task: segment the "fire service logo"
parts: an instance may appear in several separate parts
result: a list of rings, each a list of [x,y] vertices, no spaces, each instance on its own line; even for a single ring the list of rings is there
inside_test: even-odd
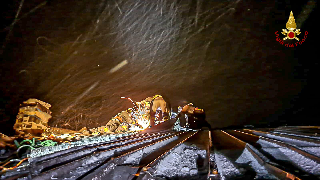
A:
[[[279,37],[278,31],[275,32],[277,38],[276,39],[279,43],[286,46],[287,47],[294,47],[302,44],[305,40],[307,36],[308,32],[306,30],[305,33],[304,37],[300,42],[299,39],[297,36],[298,35],[301,33],[300,30],[301,29],[296,29],[296,25],[295,20],[293,14],[293,13],[291,10],[288,22],[286,24],[286,29],[282,29],[282,31],[281,33],[287,37],[282,38],[284,39],[282,41]],[[290,39],[290,40],[294,39],[299,42],[294,43],[290,43],[284,44],[284,41],[288,39]]]

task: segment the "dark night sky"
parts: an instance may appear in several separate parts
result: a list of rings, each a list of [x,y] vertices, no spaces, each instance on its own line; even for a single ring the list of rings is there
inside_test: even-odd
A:
[[[0,119],[1,123],[0,132],[11,133],[19,103],[31,97],[40,99],[53,105],[52,109],[54,116],[50,124],[54,126],[69,122],[75,130],[85,126],[91,127],[105,124],[111,116],[124,109],[130,107],[130,103],[120,100],[120,96],[127,96],[138,101],[155,94],[165,95],[175,107],[185,102],[191,102],[207,111],[207,121],[214,127],[222,127],[247,124],[264,125],[319,125],[318,58],[314,55],[318,51],[316,43],[318,10],[316,6],[301,27],[300,40],[308,30],[307,40],[295,48],[286,47],[277,43],[275,32],[283,36],[280,32],[284,29],[291,9],[296,19],[308,1],[228,1],[166,0],[144,1],[140,0],[96,1],[86,0],[82,1],[60,0],[43,1],[33,0],[24,2],[14,28],[10,27],[21,2],[8,1],[7,6],[2,7],[2,17],[1,36],[3,47],[1,53]],[[108,74],[109,70],[124,60],[128,60],[128,65],[113,74]]]

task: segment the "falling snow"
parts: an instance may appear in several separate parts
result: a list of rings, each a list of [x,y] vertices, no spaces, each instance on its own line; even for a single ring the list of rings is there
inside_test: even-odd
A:
[[[271,39],[266,31],[266,14],[277,10],[272,3],[266,2],[255,4],[255,9],[241,0],[229,1],[158,0],[148,1],[137,0],[93,1],[85,0],[74,4],[71,0],[54,3],[40,3],[26,14],[24,8],[26,1],[22,4],[21,12],[16,13],[18,17],[12,32],[19,35],[26,45],[22,52],[27,57],[17,58],[25,61],[19,72],[22,86],[29,90],[32,89],[32,95],[52,104],[53,118],[49,123],[50,126],[61,126],[66,123],[70,124],[70,128],[78,130],[85,126],[89,128],[105,125],[112,116],[132,105],[119,98],[124,95],[138,101],[155,94],[165,94],[173,105],[179,105],[183,102],[193,102],[206,110],[211,124],[218,126],[230,125],[248,118],[242,113],[249,109],[259,114],[265,112],[265,107],[271,107],[269,114],[283,104],[273,100],[288,94],[288,92],[278,90],[284,87],[291,87],[292,94],[300,88],[296,82],[282,81],[282,75],[278,73],[278,65],[284,66],[292,61],[279,61],[286,55],[274,47],[273,43],[269,46],[265,39]],[[8,85],[4,84],[7,90],[18,89],[8,79]],[[30,36],[17,31],[22,30],[32,32]],[[7,35],[8,42],[15,37]],[[37,17],[41,23],[32,20]],[[268,56],[273,54],[277,59]]]

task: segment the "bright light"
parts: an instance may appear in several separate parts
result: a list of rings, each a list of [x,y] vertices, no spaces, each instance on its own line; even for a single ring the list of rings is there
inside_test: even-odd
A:
[[[142,131],[144,129],[142,129],[137,126],[132,125],[129,129],[131,131]]]
[[[136,118],[137,125],[138,123],[140,126],[141,127],[133,125],[128,129],[131,131],[141,131],[147,129],[150,125],[150,121],[148,119],[144,119],[144,118],[140,116],[141,117]]]
[[[149,127],[150,125],[150,121],[148,120],[140,119],[136,120],[139,121],[137,123],[141,125],[143,129],[143,130]]]

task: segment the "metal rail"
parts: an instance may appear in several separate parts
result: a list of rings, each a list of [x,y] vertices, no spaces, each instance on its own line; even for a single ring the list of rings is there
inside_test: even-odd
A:
[[[117,164],[117,160],[118,160],[123,157],[131,154],[135,152],[145,148],[161,142],[172,138],[176,136],[178,136],[185,133],[186,132],[179,132],[181,133],[174,134],[170,136],[162,138],[158,140],[155,140],[149,143],[142,144],[141,146],[132,148],[127,150],[121,151],[119,154],[112,157],[109,159],[111,160],[115,163]],[[107,161],[103,163],[102,163],[94,168],[94,169],[89,170],[89,171],[77,179],[92,179],[98,174],[102,172],[100,171],[98,171],[104,168],[106,168],[102,166],[107,163]],[[152,139],[151,137],[150,140]]]
[[[166,136],[171,134],[163,133],[154,133],[149,136],[145,137],[147,136],[145,134],[141,134],[130,137],[131,138],[120,139],[113,141],[100,144],[91,145],[80,148],[76,147],[75,150],[69,149],[71,150],[66,150],[67,154],[62,152],[64,154],[57,153],[59,154],[55,156],[51,156],[48,158],[44,158],[46,159],[41,158],[41,161],[35,161],[31,163],[31,167],[35,170],[30,173],[34,176],[49,170],[63,165],[69,163],[78,159],[84,158],[94,154],[100,151],[101,152],[105,152],[102,150],[106,150],[113,148],[113,149],[121,147],[127,145],[131,145],[146,140],[151,137],[158,138]]]
[[[166,156],[172,152],[175,148],[183,143],[195,144],[201,149],[207,151],[207,155],[198,168],[198,172],[197,177],[204,177],[208,175],[209,179],[220,179],[222,175],[229,176],[228,172],[218,168],[222,168],[229,163],[225,164],[217,164],[216,168],[212,167],[216,163],[225,163],[224,160],[220,161],[219,159],[210,161],[210,147],[216,149],[231,161],[236,168],[242,168],[246,169],[246,173],[238,172],[242,175],[251,177],[252,168],[260,175],[266,175],[265,171],[261,174],[251,164],[248,168],[246,164],[234,163],[243,153],[243,148],[251,154],[248,158],[257,162],[262,166],[271,174],[280,179],[314,179],[318,177],[314,169],[310,170],[305,170],[295,159],[278,157],[278,153],[274,154],[273,150],[279,151],[279,153],[294,153],[300,157],[305,156],[306,160],[316,164],[318,161],[310,154],[301,150],[297,147],[287,144],[284,138],[291,138],[291,136],[283,135],[278,135],[274,133],[264,132],[264,129],[258,130],[217,130],[212,132],[212,144],[209,131],[183,131],[177,132],[170,130],[162,131],[161,128],[128,136],[119,137],[109,141],[92,144],[88,144],[71,148],[43,156],[31,158],[30,165],[22,168],[18,171],[11,170],[3,176],[7,179],[15,179],[18,177],[25,177],[37,180],[55,179],[72,179],[76,180],[85,179],[112,179],[112,177],[120,176],[126,179],[144,179],[152,176],[153,170],[159,170],[158,163],[166,163]],[[311,140],[306,137],[295,137],[291,139],[307,142],[319,142],[313,139]],[[268,147],[261,147],[260,140],[263,140],[266,144],[272,143],[270,154]],[[276,135],[270,139],[267,134]],[[216,173],[209,174],[212,169]],[[170,121],[166,126],[172,126]],[[283,147],[288,150],[282,151]],[[217,170],[221,171],[220,176]],[[190,173],[190,177],[195,178]],[[132,160],[127,161],[128,157]]]
[[[52,175],[67,174],[70,172],[70,169],[74,169],[77,167],[82,167],[90,170],[82,170],[86,172],[74,172],[74,177],[83,177],[89,174],[93,171],[105,164],[109,161],[115,158],[118,158],[124,155],[134,152],[138,150],[162,141],[166,139],[171,138],[185,132],[179,132],[181,133],[176,133],[170,136],[166,135],[161,135],[154,137],[146,136],[148,137],[128,144],[112,147],[105,150],[100,151],[98,150],[87,156],[72,161],[57,167],[55,167],[32,178],[35,179],[50,179]],[[89,164],[85,167],[82,165],[94,160],[96,163]],[[116,150],[122,149],[119,154],[115,154]]]
[[[135,174],[135,178],[132,179],[135,180],[140,176],[141,171],[146,171],[156,163],[160,158],[164,156],[173,149],[179,145],[183,143],[190,138],[195,135],[198,131],[195,132],[193,132],[186,134],[188,135],[186,138],[182,137],[184,139],[179,139],[175,141],[174,141],[166,146],[159,149],[155,153],[151,154],[143,159],[142,158],[140,165],[139,163],[139,168],[137,173]]]
[[[299,137],[291,135],[286,135],[274,133],[262,131],[247,129],[242,130],[245,132],[249,132],[248,131],[253,133],[254,134],[264,136],[262,135],[266,135],[268,134],[280,137],[288,138],[300,141],[311,142],[309,143],[319,144],[320,146],[320,138],[319,140],[315,139],[311,139],[306,137]]]
[[[258,137],[269,142],[274,143],[280,146],[285,147],[302,155],[308,158],[317,162],[318,163],[320,163],[320,158],[305,151],[291,145],[287,143],[283,142],[280,141],[275,139],[259,135],[261,136]],[[242,131],[235,130],[233,130],[237,132],[246,134],[256,136],[256,135],[248,133],[246,133]]]

